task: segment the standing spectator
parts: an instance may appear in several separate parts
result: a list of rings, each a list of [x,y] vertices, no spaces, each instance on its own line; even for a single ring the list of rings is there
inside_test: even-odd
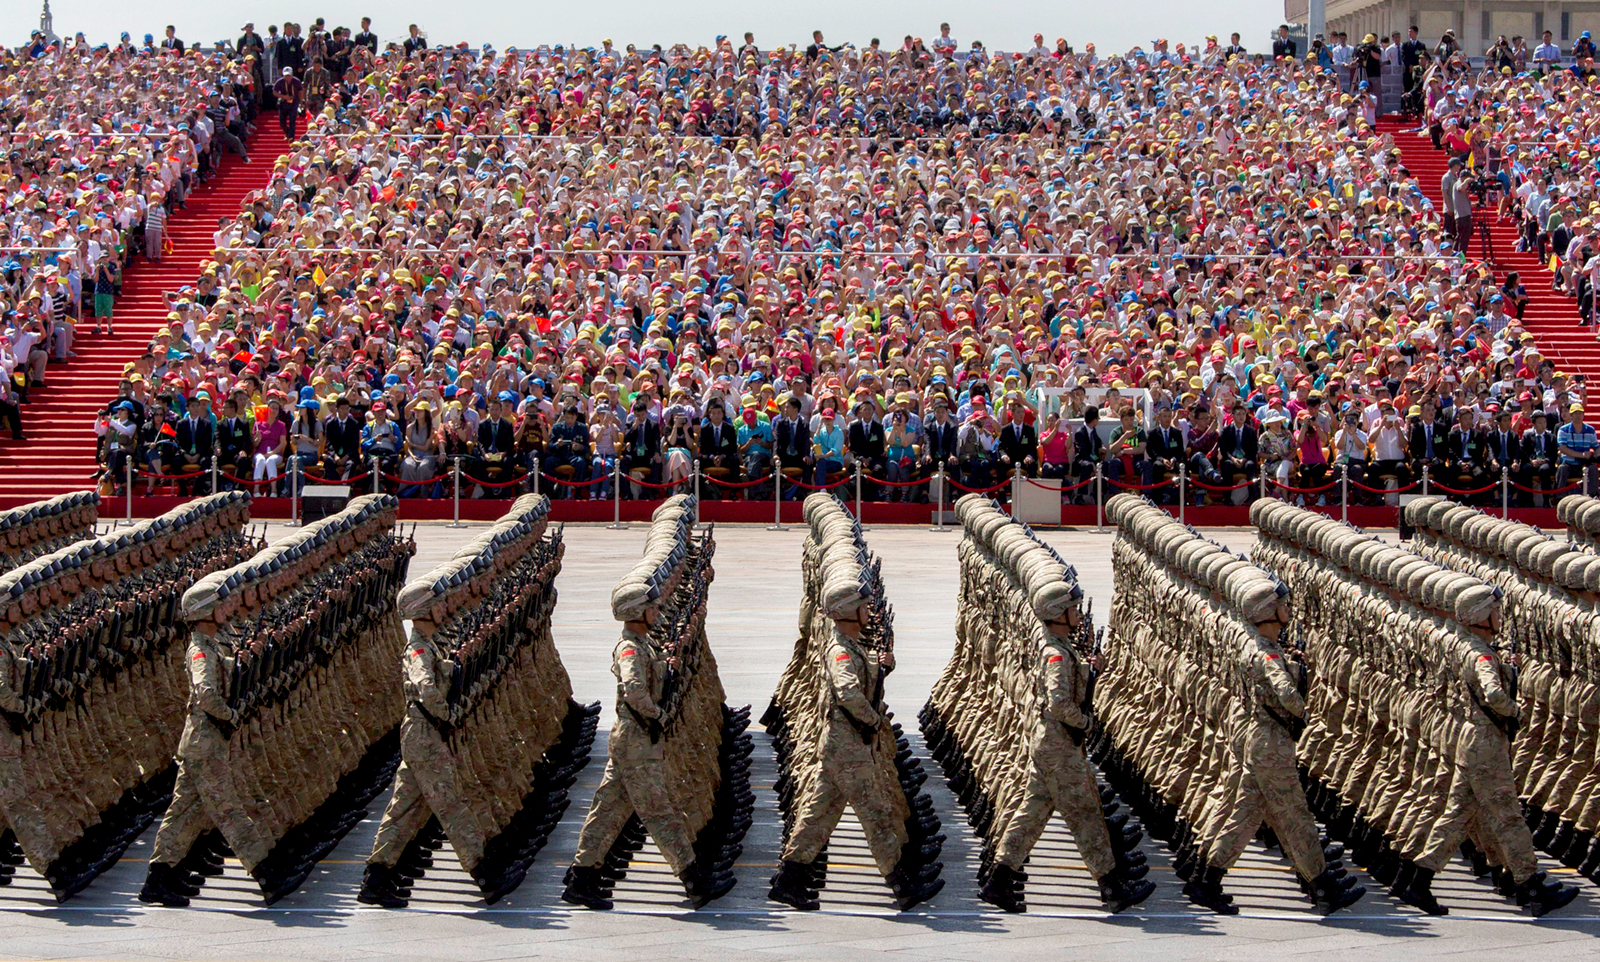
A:
[[[1401,44],[1400,57],[1404,90],[1408,93],[1420,82],[1420,66],[1427,53],[1427,45],[1418,38],[1418,27],[1412,24],[1408,29],[1407,39]]]
[[[355,34],[353,41],[355,45],[367,48],[374,56],[378,50],[378,38],[370,29],[372,20],[368,17],[362,17],[360,21],[361,29],[359,33]]]
[[[427,49],[427,40],[422,34],[417,24],[408,25],[408,36],[404,42],[403,47],[404,54],[407,59]]]
[[[772,426],[770,421],[751,404],[742,408],[738,430],[739,451],[744,463],[745,477],[752,480],[766,476],[771,472],[772,458]]]
[[[1597,56],[1597,50],[1590,31],[1584,29],[1574,44],[1572,51],[1574,65],[1578,65],[1593,59]]]
[[[1434,480],[1447,476],[1449,450],[1447,433],[1436,421],[1437,407],[1430,399],[1412,408],[1408,414],[1416,419],[1410,429],[1408,452],[1412,477],[1421,478],[1425,469]]]
[[[167,217],[167,211],[164,205],[163,196],[159,191],[152,191],[149,195],[144,221],[144,243],[146,256],[153,262],[160,263],[164,253],[165,228]]]
[[[1314,489],[1326,484],[1329,471],[1328,451],[1328,438],[1324,427],[1312,410],[1306,410],[1298,414],[1299,426],[1295,436],[1295,459],[1298,465],[1300,487],[1304,489]],[[1326,504],[1326,493],[1318,493],[1315,500],[1320,504]]]
[[[1463,171],[1463,157],[1457,156],[1450,158],[1448,169],[1441,179],[1441,190],[1443,202],[1442,214],[1445,231],[1451,236],[1457,252],[1465,253],[1472,235],[1473,223],[1473,211],[1471,194],[1468,188],[1468,180]]]
[[[113,251],[104,251],[94,269],[93,308],[96,321],[96,334],[106,333],[114,336],[114,321],[113,317],[118,265],[117,254]]]
[[[1275,60],[1286,60],[1294,61],[1298,60],[1298,49],[1296,41],[1290,37],[1290,27],[1286,24],[1280,24],[1272,45],[1272,55]]]
[[[1367,471],[1369,454],[1368,435],[1362,428],[1362,412],[1354,405],[1347,402],[1342,412],[1342,423],[1334,436],[1335,463],[1343,469],[1348,480],[1355,484],[1365,484],[1367,480]]]
[[[4,363],[0,363],[0,419],[8,425],[13,441],[26,441],[23,431],[20,403],[16,391],[13,373]],[[10,348],[4,336],[0,334],[0,361],[4,361]]]
[[[1534,49],[1532,57],[1535,69],[1539,71],[1541,75],[1547,75],[1557,70],[1562,57],[1561,47],[1553,43],[1553,35],[1551,30],[1544,30],[1542,36],[1542,42]]]
[[[601,396],[596,398],[594,409],[589,420],[589,429],[592,454],[591,478],[592,484],[590,495],[591,499],[608,500],[612,497],[612,481],[617,468],[617,461],[624,436],[622,426],[616,416],[609,397]],[[538,408],[529,405],[524,421],[538,417]]]
[[[291,141],[295,140],[297,135],[300,100],[303,90],[302,82],[296,77],[292,67],[284,66],[281,70],[281,75],[272,88],[278,111],[280,127],[285,137]]]
[[[175,26],[168,24],[165,28],[165,36],[160,45],[160,50],[181,54],[186,50],[185,44],[176,34]]]
[[[814,463],[810,427],[801,416],[801,401],[791,396],[784,400],[782,415],[772,425],[773,450],[782,471],[794,470],[801,479]],[[797,488],[784,493],[787,499],[796,497]]]
[[[1110,480],[1147,485],[1151,484],[1151,467],[1146,429],[1138,423],[1137,413],[1131,404],[1124,404],[1119,411],[1119,425],[1112,430],[1107,451],[1106,473]]]
[[[998,442],[1000,469],[1010,474],[1020,465],[1024,477],[1037,477],[1039,466],[1039,439],[1035,428],[1027,419],[1030,412],[1024,400],[1020,396],[1014,398],[1009,405],[1010,418],[1001,430]]]

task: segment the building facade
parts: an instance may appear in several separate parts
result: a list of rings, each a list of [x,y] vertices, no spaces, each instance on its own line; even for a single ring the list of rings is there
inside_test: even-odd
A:
[[[1353,0],[1326,0],[1325,13],[1327,32],[1344,31],[1355,44],[1368,32],[1383,37],[1398,32],[1404,37],[1409,26],[1418,26],[1420,39],[1435,45],[1446,30],[1454,30],[1464,54],[1481,57],[1500,35],[1524,37],[1530,49],[1537,45],[1544,29],[1552,31],[1554,41],[1566,52],[1584,29],[1600,29],[1600,2],[1565,2],[1558,0]],[[1285,0],[1285,17],[1290,23],[1304,25],[1308,21],[1308,0]]]

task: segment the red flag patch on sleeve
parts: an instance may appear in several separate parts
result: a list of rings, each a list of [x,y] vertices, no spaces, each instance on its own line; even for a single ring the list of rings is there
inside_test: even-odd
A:
[[[193,656],[193,660],[204,660],[206,656],[203,652],[196,652]]]
[[[1277,654],[1273,653],[1269,653],[1264,656],[1268,660],[1279,660],[1281,656]]]
[[[1062,655],[1051,655],[1046,661],[1051,664],[1058,663],[1064,660]]]
[[[628,648],[621,651],[619,657],[628,657],[636,655],[636,649],[632,648]]]
[[[842,652],[835,656],[835,662],[842,661],[848,661],[850,658],[850,654]]]
[[[420,648],[416,648],[412,653],[413,657],[419,657],[424,654],[424,650]]]

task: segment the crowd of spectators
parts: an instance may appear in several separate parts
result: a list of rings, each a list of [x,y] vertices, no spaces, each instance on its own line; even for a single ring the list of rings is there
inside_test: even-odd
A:
[[[177,292],[169,325],[133,365],[102,426],[112,478],[131,452],[152,475],[207,471],[277,492],[287,471],[329,479],[365,478],[373,462],[402,495],[446,495],[458,464],[471,496],[508,495],[539,482],[575,497],[605,497],[619,474],[627,496],[657,496],[644,485],[688,485],[698,462],[708,496],[770,496],[774,465],[791,479],[785,496],[864,471],[868,498],[922,498],[939,470],[969,489],[1002,485],[1014,473],[1149,486],[1186,471],[1194,497],[1245,498],[1273,483],[1314,490],[1339,475],[1380,490],[1421,481],[1479,489],[1511,471],[1522,485],[1549,490],[1593,457],[1593,430],[1581,421],[1585,386],[1545,360],[1519,320],[1526,291],[1471,256],[1374,122],[1376,96],[1321,60],[1166,44],[1107,57],[1060,42],[1011,55],[939,39],[771,50],[721,37],[712,47],[433,47],[413,28],[411,41],[358,56],[240,217],[219,227],[216,256],[194,288]],[[1585,83],[1447,66],[1427,77],[1470,123],[1550,138],[1544,116],[1584,125],[1594,89]],[[1581,205],[1595,173],[1587,156],[1554,168]]]
[[[92,321],[97,332],[115,333],[114,307],[126,265],[137,255],[159,260],[166,240],[163,230],[169,212],[183,207],[190,191],[214,172],[224,145],[242,155],[257,92],[247,62],[226,52],[190,51],[146,37],[136,46],[125,33],[117,45],[91,46],[81,33],[71,41],[53,45],[37,42],[15,50],[0,49],[0,320],[0,414],[16,439],[23,435],[20,413],[31,389],[48,384],[49,366],[69,361],[77,328]]]

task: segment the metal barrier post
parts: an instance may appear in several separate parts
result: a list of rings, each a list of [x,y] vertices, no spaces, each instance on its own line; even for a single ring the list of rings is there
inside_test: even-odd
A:
[[[774,456],[773,465],[774,489],[774,524],[766,530],[773,531],[783,531],[787,530],[781,523],[781,487],[782,477],[781,462]]]
[[[289,462],[289,481],[291,497],[291,517],[288,526],[293,527],[300,527],[300,512],[299,508],[300,498],[300,467],[296,455],[290,455]]]
[[[532,468],[530,472],[532,483],[532,493],[537,496],[541,493],[541,489],[540,484],[542,476],[542,470],[538,457],[532,459]]]
[[[219,493],[219,466],[218,461],[214,454],[213,460],[210,471],[211,476],[210,493],[215,494]]]
[[[621,488],[620,483],[621,478],[620,471],[620,457],[614,462],[613,475],[613,485],[614,519],[609,528],[615,530],[625,530],[627,526],[620,521]]]
[[[126,520],[131,523],[133,516],[134,474],[133,456],[130,451],[125,461],[126,475],[125,493],[126,507]]]
[[[861,465],[858,460],[854,466],[855,510],[855,516],[858,522],[861,522],[862,516],[862,474]],[[866,531],[866,527],[862,525],[861,530]]]
[[[1104,509],[1103,488],[1103,466],[1098,461],[1095,465],[1095,474],[1096,526],[1097,533],[1104,530],[1104,522],[1103,513]]]
[[[1181,523],[1186,523],[1186,504],[1187,498],[1186,465],[1179,465],[1178,474],[1178,498],[1179,502],[1178,519]]]
[[[935,492],[936,499],[935,504],[935,525],[929,530],[937,532],[943,532],[947,530],[943,520],[943,495],[945,482],[944,477],[944,465],[941,460],[936,469],[935,482],[937,486]]]
[[[381,478],[380,467],[381,463],[379,458],[374,457],[371,462],[372,486],[372,494],[376,495],[381,493]]]
[[[1422,469],[1421,488],[1421,492],[1424,497],[1429,496],[1429,486],[1430,482],[1429,471],[1429,466],[1425,463]]]
[[[1268,497],[1268,487],[1269,481],[1267,472],[1262,471],[1259,477],[1260,497],[1264,499]]]
[[[1022,468],[1019,463],[1018,465],[1014,465],[1011,500],[1012,504],[1012,513],[1014,517],[1019,509],[1022,486]]]
[[[1341,521],[1348,523],[1349,473],[1349,464],[1341,464]]]
[[[695,460],[692,465],[693,475],[693,489],[695,508],[695,513],[694,522],[697,527],[701,524],[700,512],[701,492],[701,466],[699,461]]]
[[[1501,488],[1502,496],[1502,519],[1508,519],[1509,515],[1509,496],[1510,490],[1509,473],[1508,468],[1502,466]]]
[[[453,462],[453,521],[451,526],[457,528],[462,527],[460,515],[461,475],[461,464],[459,458]]]

